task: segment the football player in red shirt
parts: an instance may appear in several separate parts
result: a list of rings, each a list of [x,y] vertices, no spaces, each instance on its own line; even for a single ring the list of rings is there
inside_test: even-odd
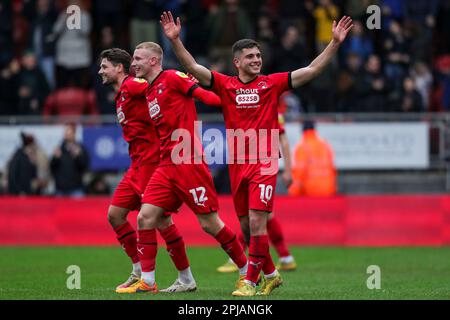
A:
[[[129,153],[131,160],[130,167],[115,190],[108,212],[108,220],[116,233],[118,240],[133,263],[133,272],[127,281],[116,288],[117,292],[129,287],[138,282],[141,276],[141,266],[137,249],[137,239],[136,232],[127,220],[128,213],[133,210],[139,210],[141,206],[142,196],[149,180],[159,163],[159,154],[160,142],[149,115],[145,95],[148,85],[146,80],[130,76],[128,71],[130,67],[132,58],[126,51],[118,48],[112,48],[102,52],[99,74],[102,78],[104,84],[111,84],[116,92],[115,98],[118,121],[122,128],[124,138],[129,144]],[[197,288],[190,269],[184,242],[177,228],[173,223],[170,215],[161,217],[158,228],[162,237],[166,241],[167,249],[173,261],[179,272],[179,281],[183,284],[168,292],[182,292],[193,291]]]
[[[269,242],[267,234],[267,220],[273,206],[273,195],[275,191],[277,168],[277,159],[279,155],[277,110],[279,96],[288,89],[296,88],[317,76],[331,60],[352,27],[351,17],[343,17],[338,23],[334,22],[332,28],[333,38],[328,46],[309,66],[289,72],[272,74],[267,76],[261,74],[262,58],[259,44],[255,40],[243,39],[238,41],[232,46],[233,62],[238,72],[238,76],[231,77],[210,70],[198,64],[180,40],[181,23],[178,17],[175,22],[170,12],[164,12],[161,18],[161,25],[166,36],[171,42],[174,51],[183,67],[197,79],[201,85],[211,88],[221,99],[224,118],[227,129],[227,138],[233,157],[229,166],[231,184],[235,208],[240,220],[243,233],[250,236],[249,245],[249,266],[244,285],[235,291],[232,295],[241,296],[252,296],[257,294],[256,287],[257,277],[262,269],[266,278],[258,294],[267,296],[275,288],[282,284],[282,280],[274,265],[269,252]],[[236,151],[234,147],[236,134],[244,132],[245,149]],[[259,151],[255,151],[254,145],[259,146]],[[252,140],[251,132],[256,132]],[[267,139],[267,132],[271,138]]]
[[[292,256],[286,243],[281,225],[277,217],[276,217],[273,212],[268,215],[267,224],[267,232],[270,241],[274,247],[278,255],[279,259],[278,263],[276,266],[277,270],[288,271],[294,271],[298,267],[293,256]],[[281,112],[278,116],[279,127],[280,147],[284,160],[284,169],[281,178],[288,189],[292,181],[290,148],[284,125],[284,118]],[[235,272],[238,270],[236,265],[230,259],[221,266],[217,268],[217,271],[224,273]],[[238,236],[242,246],[244,249],[248,247],[248,239],[239,231]]]
[[[185,74],[174,70],[162,70],[163,51],[158,44],[151,42],[146,42],[137,46],[134,52],[132,66],[138,77],[144,78],[148,81],[147,98],[148,111],[161,143],[160,150],[160,162],[145,190],[142,206],[138,216],[138,248],[142,269],[142,275],[141,280],[131,287],[123,290],[130,293],[145,291],[157,292],[157,286],[155,282],[155,262],[157,251],[156,229],[159,221],[167,212],[176,212],[183,202],[195,213],[203,230],[215,238],[239,268],[241,276],[236,284],[237,288],[242,285],[247,271],[247,258],[234,232],[223,223],[217,214],[218,206],[217,194],[207,165],[203,159],[203,149],[195,124],[197,119],[194,98],[201,100],[204,104],[215,105],[220,104],[220,99],[214,93],[202,89]]]

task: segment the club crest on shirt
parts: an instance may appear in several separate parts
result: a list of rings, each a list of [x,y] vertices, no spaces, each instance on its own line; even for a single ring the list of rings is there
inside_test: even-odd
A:
[[[267,88],[267,84],[266,81],[262,81],[258,83],[258,87],[261,89],[265,89]]]
[[[156,89],[157,90],[157,94],[159,95],[162,94],[165,89],[166,89],[163,83],[159,83]]]

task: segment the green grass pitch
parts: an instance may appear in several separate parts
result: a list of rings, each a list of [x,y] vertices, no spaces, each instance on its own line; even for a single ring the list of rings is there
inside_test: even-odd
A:
[[[1,247],[0,252],[0,300],[17,299],[21,300],[36,299],[151,299],[178,300],[239,299],[231,296],[237,274],[219,274],[214,270],[227,259],[219,248],[205,247],[195,247],[187,249],[198,288],[197,292],[182,294],[153,294],[119,295],[114,292],[115,286],[125,280],[131,270],[130,262],[121,249],[114,247]],[[298,271],[282,273],[284,283],[268,297],[256,297],[251,299],[309,300],[314,299],[450,299],[450,248],[346,248],[292,247],[292,252],[299,265]],[[158,285],[162,289],[171,284],[176,277],[176,272],[165,250],[161,247],[158,255],[156,276]],[[68,290],[66,284],[69,275],[66,271],[69,265],[78,265],[81,270],[81,290]],[[367,285],[367,268],[371,265],[378,265],[381,270],[381,289],[368,290]]]

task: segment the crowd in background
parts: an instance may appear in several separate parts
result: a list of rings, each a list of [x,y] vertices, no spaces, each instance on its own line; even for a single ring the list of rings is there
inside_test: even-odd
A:
[[[199,62],[213,69],[227,73],[234,73],[230,55],[231,45],[240,38],[255,38],[262,46],[265,73],[288,71],[307,65],[320,53],[331,39],[332,21],[348,14],[354,19],[354,28],[330,66],[315,80],[300,89],[283,95],[280,102],[286,105],[288,119],[304,112],[431,112],[449,111],[450,104],[450,0],[304,0],[111,0],[105,1],[73,0],[1,0],[0,8],[0,115],[68,115],[111,114],[115,112],[112,89],[103,86],[97,74],[99,53],[104,49],[116,46],[132,51],[135,45],[143,41],[154,41],[162,44],[165,51],[165,68],[179,68],[168,41],[162,36],[159,24],[160,12],[170,9],[175,16],[180,16],[183,24],[183,39],[189,49]],[[381,29],[369,30],[366,24],[369,15],[365,11],[370,4],[376,4],[382,9]],[[66,25],[67,17],[66,9],[70,4],[81,7],[81,29],[69,30]],[[218,112],[202,108],[201,112]]]

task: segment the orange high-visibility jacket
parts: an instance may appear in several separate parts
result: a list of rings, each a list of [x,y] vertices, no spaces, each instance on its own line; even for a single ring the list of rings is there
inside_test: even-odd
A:
[[[334,157],[333,152],[329,144],[320,138],[317,134],[315,130],[308,130],[303,133],[303,138],[297,145],[294,150],[293,158],[292,173],[293,182],[289,189],[289,195],[316,196],[333,196],[336,192],[336,169],[334,165]]]

